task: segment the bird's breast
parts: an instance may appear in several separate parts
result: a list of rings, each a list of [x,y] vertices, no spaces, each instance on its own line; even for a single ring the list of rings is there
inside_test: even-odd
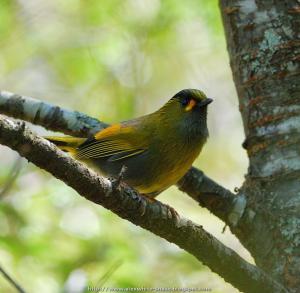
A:
[[[161,142],[158,149],[149,149],[148,154],[149,158],[148,163],[140,167],[147,170],[145,178],[141,185],[136,188],[143,193],[153,193],[162,191],[174,184],[182,178],[191,166],[200,153],[204,143],[199,142],[194,144],[186,143],[182,143],[182,141],[177,141],[173,139],[173,141]]]

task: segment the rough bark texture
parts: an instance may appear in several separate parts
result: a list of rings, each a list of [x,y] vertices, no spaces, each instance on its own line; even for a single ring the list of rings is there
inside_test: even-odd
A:
[[[258,266],[286,285],[291,291],[300,292],[300,141],[300,86],[299,71],[300,49],[299,33],[300,23],[300,2],[295,0],[267,0],[263,1],[247,0],[238,1],[232,0],[221,0],[220,4],[227,40],[229,54],[234,79],[238,93],[240,106],[246,137],[244,145],[248,153],[250,163],[246,180],[241,190],[247,199],[247,210],[251,209],[241,220],[236,231],[240,240],[253,256]]]
[[[224,245],[198,225],[192,222],[171,213],[169,207],[157,201],[153,203],[143,200],[138,193],[126,186],[119,185],[117,181],[111,181],[98,175],[77,161],[66,155],[46,140],[35,135],[26,128],[24,123],[17,123],[0,117],[0,143],[8,146],[19,153],[37,166],[44,169],[70,186],[85,198],[112,211],[121,217],[154,233],[179,246],[194,256],[237,288],[245,292],[289,292],[259,268],[248,263],[232,250]]]
[[[107,124],[77,111],[69,111],[60,107],[28,97],[19,95],[5,91],[0,91],[0,113],[5,114],[12,117],[21,119],[44,127],[53,131],[62,131],[66,134],[80,137],[80,136],[84,137],[92,134],[108,126]]]

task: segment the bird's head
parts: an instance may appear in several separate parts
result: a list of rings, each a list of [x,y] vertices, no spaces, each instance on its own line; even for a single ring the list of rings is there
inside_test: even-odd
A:
[[[202,132],[205,136],[207,132],[208,134],[206,121],[207,113],[207,105],[211,103],[213,100],[207,97],[202,91],[195,89],[184,89],[179,92],[175,95],[157,112],[161,114],[161,119],[167,123],[172,124],[178,129],[182,129],[181,133],[185,133],[189,134],[193,133],[197,135]]]
[[[212,102],[213,100],[209,98],[207,98],[205,94],[201,91],[197,89],[184,89],[176,94],[176,95],[172,97],[170,101],[173,103],[177,103],[179,105],[176,105],[179,109],[181,112],[189,114],[189,113],[196,112],[200,112],[206,109],[206,106]]]
[[[179,92],[172,97],[161,109],[164,112],[173,116],[174,119],[182,119],[186,118],[188,119],[192,117],[197,120],[204,115],[206,119],[207,105],[210,104],[213,100],[206,97],[206,95],[201,91],[197,89],[184,89]]]

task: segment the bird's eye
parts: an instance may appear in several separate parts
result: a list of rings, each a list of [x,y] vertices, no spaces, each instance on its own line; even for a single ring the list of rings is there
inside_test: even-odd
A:
[[[182,106],[184,106],[184,107],[188,105],[189,103],[189,98],[183,98],[181,101]]]

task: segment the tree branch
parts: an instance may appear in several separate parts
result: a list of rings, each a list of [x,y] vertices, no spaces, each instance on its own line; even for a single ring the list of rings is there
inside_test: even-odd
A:
[[[157,201],[153,203],[144,202],[136,191],[126,186],[120,186],[116,183],[100,176],[77,161],[66,155],[46,140],[35,135],[25,127],[25,123],[17,123],[0,117],[0,143],[5,145],[16,151],[37,166],[47,171],[70,186],[85,198],[112,211],[122,218],[126,219],[177,245],[194,256],[241,291],[248,292],[289,292],[282,285],[271,279],[268,275],[258,268],[248,263],[232,250],[224,245],[198,225],[184,218],[178,218],[169,212],[169,207]],[[145,211],[144,216],[139,212],[141,208]]]
[[[32,123],[40,125],[50,130],[57,131],[70,135],[86,137],[108,126],[109,125],[96,119],[75,111],[70,111],[29,97],[17,95],[6,91],[0,91],[0,113],[16,118],[22,119]],[[246,199],[242,196],[239,197],[209,178],[201,171],[195,168],[192,168],[177,184],[180,190],[186,193],[200,204],[225,222],[229,226],[234,229],[244,212],[246,204]]]
[[[57,106],[28,97],[19,95],[5,91],[0,91],[0,113],[16,118],[24,120],[44,127],[47,129],[54,131],[62,132],[68,135],[79,136],[85,137],[94,133],[108,126],[108,124],[101,122],[82,113],[75,111],[70,111]]]

